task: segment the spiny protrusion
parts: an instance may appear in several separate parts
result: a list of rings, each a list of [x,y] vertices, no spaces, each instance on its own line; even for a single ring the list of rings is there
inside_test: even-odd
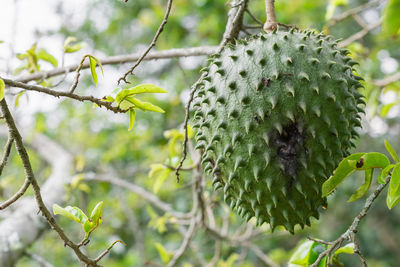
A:
[[[226,100],[224,96],[220,96],[216,99],[216,103],[217,102],[221,104],[225,104],[226,102]]]
[[[223,130],[227,129],[227,123],[224,121],[222,121],[218,124],[217,129],[225,129]]]
[[[299,51],[303,51],[305,47],[305,45],[303,44],[298,44],[297,46],[296,44],[296,49]]]
[[[236,172],[238,168],[243,166],[245,162],[244,161],[242,157],[237,157],[235,163],[234,167],[234,171]]]
[[[306,104],[304,100],[300,100],[299,102],[298,100],[298,107],[302,110],[305,115],[306,113]]]
[[[228,118],[237,118],[239,115],[239,111],[236,109],[231,110],[228,114]]]
[[[233,55],[228,56],[234,61],[237,61],[238,57],[239,56]]]
[[[315,115],[319,118],[321,115],[321,110],[319,106],[316,105],[312,107],[312,110]]]
[[[303,81],[308,81],[309,83],[310,79],[307,73],[306,73],[302,71],[300,71],[298,75],[298,78]]]
[[[269,166],[268,165],[270,161],[270,155],[267,151],[265,154],[264,152],[265,166]]]
[[[271,108],[274,109],[277,103],[277,101],[276,97],[272,96],[270,96],[268,97],[268,101],[271,105]]]
[[[290,119],[292,123],[293,122],[294,123],[295,122],[294,113],[293,115],[292,111],[288,110],[286,112],[286,117]]]
[[[236,82],[232,82],[227,86],[232,90],[233,90],[237,89],[237,85]]]
[[[254,123],[252,121],[248,120],[249,121],[245,121],[244,123],[246,134],[250,134],[248,133],[253,129],[254,125]]]
[[[251,143],[249,144],[248,145],[248,153],[250,159],[255,150],[255,145]]]
[[[232,146],[235,146],[236,142],[237,143],[241,140],[241,136],[239,132],[234,132],[232,136]]]
[[[285,91],[289,93],[294,97],[295,95],[295,90],[292,84],[287,83],[284,88]]]
[[[224,156],[227,156],[228,153],[232,153],[233,152],[233,148],[232,145],[228,144],[224,147],[223,155],[224,153]]]
[[[308,62],[313,65],[315,65],[321,62],[316,58],[311,58],[307,60],[309,61]]]
[[[267,133],[263,133],[262,138],[266,144],[268,147],[269,145],[269,141],[270,139]]]
[[[253,174],[254,178],[258,183],[260,176],[260,168],[258,166],[254,166],[253,169]],[[259,192],[261,192],[260,190]]]

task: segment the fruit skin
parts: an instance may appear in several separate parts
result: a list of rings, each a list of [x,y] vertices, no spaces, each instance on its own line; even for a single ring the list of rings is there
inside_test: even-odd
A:
[[[198,131],[196,135],[197,143],[196,148],[203,152],[202,161],[204,171],[213,175],[213,185],[215,189],[223,188],[224,200],[240,215],[247,220],[256,217],[257,224],[269,223],[272,229],[280,224],[293,233],[295,224],[310,226],[310,217],[319,218],[318,207],[326,205],[326,199],[321,197],[321,186],[344,156],[349,154],[349,149],[354,146],[352,140],[358,137],[355,127],[361,127],[359,113],[363,111],[364,102],[357,88],[362,87],[361,78],[353,74],[352,66],[357,63],[347,56],[349,50],[340,50],[332,37],[307,31],[298,32],[291,30],[290,32],[276,31],[266,34],[261,34],[225,47],[220,53],[211,56],[209,66],[203,69],[204,77],[198,86],[194,104],[194,126]]]

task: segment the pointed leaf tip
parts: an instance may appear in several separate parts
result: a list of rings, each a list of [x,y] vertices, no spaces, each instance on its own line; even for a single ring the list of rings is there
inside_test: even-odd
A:
[[[132,130],[133,126],[134,126],[136,113],[135,108],[134,110],[133,108],[129,110],[129,114],[130,122],[129,126],[128,131]]]

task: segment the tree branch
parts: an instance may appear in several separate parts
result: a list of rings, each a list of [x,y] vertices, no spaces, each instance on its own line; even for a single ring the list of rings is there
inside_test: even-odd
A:
[[[332,19],[328,21],[327,27],[330,27],[339,22],[351,16],[359,13],[369,8],[379,4],[383,2],[383,0],[373,0],[375,1],[371,1],[359,6],[342,13],[342,14],[336,17],[330,18]]]
[[[372,80],[372,83],[377,86],[380,87],[384,87],[399,80],[400,80],[400,72],[398,72],[396,73],[391,75],[384,78],[380,80]]]
[[[25,172],[27,178],[29,182],[32,186],[34,191],[34,196],[39,209],[42,214],[50,226],[55,230],[66,246],[68,246],[72,248],[79,260],[91,266],[98,266],[96,262],[88,257],[80,251],[79,247],[75,244],[69,239],[61,228],[57,223],[46,206],[41,194],[39,185],[35,177],[30,161],[29,156],[26,150],[21,136],[16,126],[11,114],[9,110],[5,98],[0,102],[0,106],[9,130],[10,135],[15,141],[16,148],[19,155],[21,159]]]
[[[371,31],[378,27],[382,24],[382,17],[380,20],[372,24],[371,24],[364,28],[360,31],[356,33],[344,40],[340,42],[339,41],[338,47],[341,48],[345,47],[352,43],[353,42],[363,38],[365,36]]]
[[[200,47],[182,48],[165,50],[150,52],[148,54],[143,60],[144,61],[162,59],[166,59],[182,57],[211,55],[216,52],[217,48],[216,46],[202,46]],[[61,68],[57,68],[49,71],[43,72],[39,72],[32,74],[19,77],[14,80],[22,82],[27,82],[35,80],[39,80],[57,76],[76,71],[80,64],[75,64],[65,67]],[[121,55],[111,56],[103,59],[99,59],[104,67],[104,65],[120,64],[134,62],[140,58],[141,54],[135,53],[136,54]],[[85,69],[89,68],[89,63],[85,63],[82,65],[82,69]]]
[[[165,24],[166,25],[172,6],[172,4],[173,0],[168,0],[167,7],[165,12],[164,17],[152,41],[149,46],[139,59],[136,62],[133,67],[131,67],[118,81],[118,85],[122,81],[126,82],[124,83],[129,83],[126,79],[128,75],[134,74],[133,73],[134,69],[138,66],[150,51],[156,44],[158,38],[164,29]]]
[[[174,211],[171,205],[162,201],[155,195],[149,192],[143,188],[137,185],[122,179],[118,178],[114,175],[110,176],[111,175],[100,175],[92,173],[88,173],[90,174],[85,175],[85,179],[91,181],[98,181],[105,182],[121,187],[125,188],[137,194],[145,200],[152,204],[164,212],[168,213],[179,219],[189,218],[186,214],[180,212]]]
[[[34,91],[44,93],[58,98],[61,97],[65,97],[77,100],[82,102],[84,101],[88,101],[96,104],[100,107],[104,107],[109,110],[115,113],[124,113],[127,111],[122,110],[118,107],[113,106],[111,102],[108,102],[101,99],[90,96],[81,96],[70,92],[56,91],[46,87],[35,85],[31,85],[13,80],[0,77],[6,85],[13,87],[21,88],[30,91]]]
[[[14,139],[13,138],[9,136],[7,141],[5,145],[3,150],[3,154],[0,163],[0,177],[1,175],[3,170],[6,165],[10,154]]]
[[[355,234],[359,225],[361,221],[367,214],[369,210],[373,203],[385,187],[390,181],[390,176],[384,184],[380,184],[375,190],[367,199],[362,210],[360,212],[354,219],[352,223],[349,227],[339,238],[334,241],[330,242],[330,247],[319,255],[318,259],[309,267],[317,267],[321,261],[325,256],[328,256],[339,248],[340,248],[343,242],[350,239],[352,234]]]
[[[24,195],[30,184],[29,180],[26,178],[24,181],[24,182],[20,189],[10,198],[1,204],[0,205],[0,211],[5,209],[9,206],[15,202],[21,197]]]
[[[266,22],[263,27],[264,31],[269,32],[270,32],[276,29],[277,27],[277,23],[274,5],[274,0],[265,0],[266,14],[267,19]]]

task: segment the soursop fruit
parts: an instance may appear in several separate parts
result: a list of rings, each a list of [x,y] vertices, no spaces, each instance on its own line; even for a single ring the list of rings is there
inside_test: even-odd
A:
[[[363,111],[364,100],[356,88],[362,87],[361,78],[354,74],[352,66],[357,63],[347,56],[348,50],[337,49],[337,43],[331,37],[309,31],[276,31],[266,34],[261,34],[225,47],[221,52],[211,57],[209,66],[203,69],[203,80],[198,84],[194,105],[194,126],[197,130],[197,148],[203,152],[202,161],[204,171],[213,175],[213,184],[215,189],[223,188],[224,200],[246,220],[256,217],[257,224],[269,223],[272,229],[280,224],[293,233],[295,224],[310,226],[310,217],[319,218],[319,206],[326,206],[326,199],[322,198],[321,187],[340,161],[354,145],[353,140],[358,137],[355,127],[361,127],[359,113]]]

